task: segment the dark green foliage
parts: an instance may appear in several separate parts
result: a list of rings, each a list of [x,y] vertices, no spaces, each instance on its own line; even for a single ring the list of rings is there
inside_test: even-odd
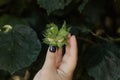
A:
[[[66,21],[67,25],[68,28],[72,28],[70,30],[71,34],[72,34],[76,35],[78,43],[79,52],[78,57],[78,64],[74,74],[73,80],[119,80],[120,78],[120,23],[120,0],[0,0],[0,64],[0,69],[9,71],[9,72],[13,73],[26,67],[29,69],[31,75],[29,80],[33,80],[33,78],[36,72],[41,68],[45,58],[46,53],[48,46],[47,46],[42,42],[40,45],[40,41],[43,41],[44,37],[43,35],[46,28],[46,25],[50,23],[55,23],[59,28],[57,29],[60,29],[63,24],[63,21]],[[0,76],[0,79],[4,79],[4,78]],[[0,71],[2,74],[3,72],[4,71]],[[42,48],[41,50],[41,46],[42,44]]]
[[[72,0],[50,0],[52,1],[46,0],[37,0],[38,4],[42,7],[46,9],[49,14],[56,10],[62,10],[66,7],[65,6],[69,5]],[[50,5],[51,4],[53,5]]]
[[[94,24],[98,21],[99,21],[102,15],[106,14],[106,7],[105,9],[106,4],[106,0],[101,1],[103,0],[84,0],[84,4],[80,5],[79,7],[79,11],[85,15],[89,21],[93,23]]]
[[[78,7],[80,8],[78,8],[81,13],[82,13],[82,12],[87,5],[87,3],[91,0],[83,0],[82,4]]]
[[[4,19],[6,19],[7,19],[5,23],[5,20],[3,20],[3,18],[0,18],[4,21],[1,23],[7,24],[7,25],[0,27],[0,55],[0,69],[2,69],[11,72],[9,73],[13,73],[18,70],[22,68],[30,66],[33,61],[35,61],[40,51],[41,47],[41,45],[39,39],[37,37],[36,33],[28,26],[21,23],[20,25],[20,21],[20,20],[15,22],[16,23],[9,22],[9,21],[7,22],[7,20],[10,20],[10,21],[15,20],[9,17],[9,19],[4,17]],[[18,21],[19,23],[17,23]],[[11,26],[12,25],[14,26]]]
[[[119,47],[115,46],[114,44],[106,43],[101,43],[103,44],[99,44],[95,46],[92,46],[91,51],[92,50],[93,51],[92,49],[96,49],[97,50],[93,53],[97,53],[96,57],[92,57],[93,61],[90,62],[92,63],[90,63],[92,66],[88,68],[88,71],[89,75],[95,78],[95,80],[118,80],[119,77],[120,79],[120,56],[119,58],[120,54],[120,50]],[[96,64],[95,62],[96,60]],[[94,63],[94,67],[93,65]],[[89,61],[88,62],[89,64]]]

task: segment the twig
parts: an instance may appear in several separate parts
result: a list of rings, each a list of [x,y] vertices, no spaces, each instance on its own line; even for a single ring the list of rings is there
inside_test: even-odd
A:
[[[88,39],[81,37],[77,37],[80,39],[84,41],[89,43],[94,44],[94,42]]]
[[[102,40],[109,42],[119,42],[120,40],[120,38],[114,38],[108,35],[107,36],[106,34],[107,38],[101,37],[103,36],[98,36],[93,32],[91,32],[92,35]]]

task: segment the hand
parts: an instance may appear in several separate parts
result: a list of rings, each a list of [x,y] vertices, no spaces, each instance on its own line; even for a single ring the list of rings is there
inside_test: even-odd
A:
[[[77,42],[75,36],[69,36],[68,44],[65,48],[65,53],[62,57],[62,50],[63,49],[59,48],[56,50],[55,51],[55,47],[52,47],[53,48],[55,52],[51,52],[50,50],[51,47],[49,47],[49,49],[48,49],[45,62],[42,68],[36,75],[33,80],[72,80],[73,73],[75,69],[77,62],[77,52],[78,54],[77,49]]]

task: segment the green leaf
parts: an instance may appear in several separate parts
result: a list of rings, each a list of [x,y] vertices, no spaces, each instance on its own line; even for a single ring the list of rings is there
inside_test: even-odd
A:
[[[89,1],[90,0],[83,0],[82,4],[78,7],[80,8],[78,8],[81,13],[82,13],[82,12]]]
[[[92,48],[91,48],[94,52],[94,53],[98,55],[91,55],[95,57],[91,57],[92,60],[90,61],[91,67],[90,65],[87,69],[90,76],[94,77],[95,80],[118,80],[120,77],[120,51],[119,47],[114,44],[108,43],[104,43],[100,44],[96,46],[92,46]],[[88,62],[89,64],[89,61]]]
[[[0,17],[0,64],[1,62],[0,66],[0,70],[1,69],[11,72],[9,73],[14,73],[16,71],[25,67],[27,67],[32,64],[33,61],[35,61],[41,49],[41,45],[39,40],[34,30],[30,28],[24,20],[17,18],[9,16],[5,16],[7,15]],[[3,26],[4,25],[6,26]]]
[[[83,5],[82,3],[79,7],[79,11],[83,13],[89,21],[90,22],[94,24],[98,21],[99,21],[102,15],[105,14],[106,10],[106,4],[107,6],[106,1],[107,0],[93,0],[95,1],[91,0],[90,1],[88,0],[84,0]]]
[[[48,13],[49,14],[56,10],[62,9],[62,11],[65,7],[65,6],[69,5],[69,2],[70,4],[72,0],[37,0],[37,3],[42,7],[46,9]]]

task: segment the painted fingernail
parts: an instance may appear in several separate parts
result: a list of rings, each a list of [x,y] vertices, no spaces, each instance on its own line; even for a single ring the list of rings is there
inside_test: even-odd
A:
[[[54,46],[50,46],[49,49],[50,52],[56,52],[56,47]]]

